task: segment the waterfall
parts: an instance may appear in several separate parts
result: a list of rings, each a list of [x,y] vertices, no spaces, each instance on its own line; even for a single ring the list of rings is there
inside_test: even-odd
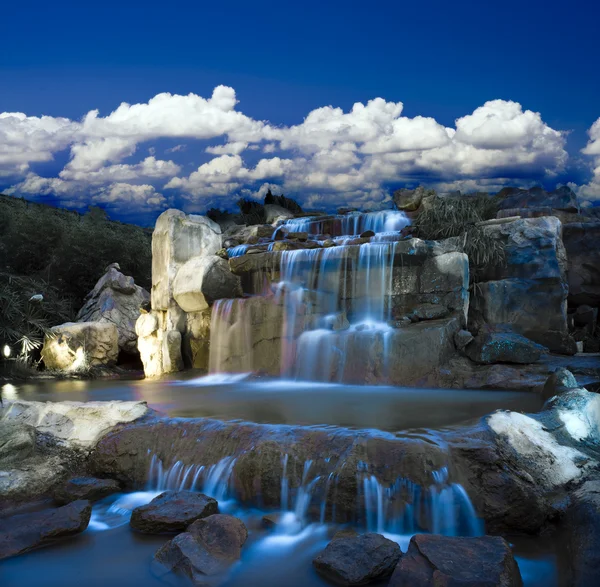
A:
[[[381,211],[363,213],[359,212],[351,212],[347,214],[321,217],[310,217],[286,220],[283,225],[288,232],[305,232],[311,235],[328,234],[333,237],[348,235],[359,235],[363,232],[368,231],[379,232],[400,231],[407,226],[410,222],[404,212],[393,210],[385,210]]]

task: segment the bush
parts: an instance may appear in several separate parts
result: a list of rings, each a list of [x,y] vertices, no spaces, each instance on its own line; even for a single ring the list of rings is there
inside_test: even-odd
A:
[[[503,243],[489,235],[483,228],[475,225],[479,222],[495,218],[498,209],[496,199],[486,195],[456,196],[446,197],[436,196],[429,198],[427,203],[422,206],[415,219],[414,223],[416,236],[428,240],[436,240],[454,237],[463,237],[463,251],[468,255],[472,270],[475,275],[487,265],[504,265],[506,261],[505,247]]]

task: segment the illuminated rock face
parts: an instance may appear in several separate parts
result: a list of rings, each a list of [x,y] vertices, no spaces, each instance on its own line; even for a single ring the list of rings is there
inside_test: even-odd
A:
[[[119,351],[119,339],[117,327],[113,323],[105,322],[79,322],[77,323],[66,323],[52,328],[50,334],[46,336],[42,352],[42,358],[47,369],[76,372],[92,366],[109,366],[116,363]]]

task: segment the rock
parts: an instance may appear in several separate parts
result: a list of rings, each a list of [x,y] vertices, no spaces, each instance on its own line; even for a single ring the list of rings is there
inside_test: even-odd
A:
[[[460,350],[464,349],[468,344],[474,340],[473,335],[467,330],[464,329],[457,332],[454,336],[454,340],[456,348]]]
[[[282,513],[270,513],[272,514],[267,514],[262,517],[261,522],[262,526],[267,529],[274,529],[281,521]]]
[[[115,324],[104,322],[79,322],[77,323],[67,323],[51,328],[50,334],[46,335],[41,353],[46,368],[52,370],[79,371],[91,366],[110,366],[116,363],[119,351],[118,336],[118,330]]]
[[[574,344],[568,333],[566,300],[568,292],[567,275],[567,258],[561,235],[563,226],[555,216],[515,220],[504,224],[484,226],[486,234],[503,242],[506,254],[506,264],[502,266],[489,266],[485,268],[473,296],[472,308],[476,308],[484,322],[492,326],[508,325],[515,331],[538,343],[548,347],[552,352],[574,353]]]
[[[322,553],[313,560],[313,564],[318,572],[329,580],[340,585],[362,585],[385,577],[391,574],[402,556],[398,544],[378,534],[368,533],[354,537],[340,537],[331,541]]]
[[[598,584],[598,570],[600,566],[600,550],[598,546],[600,542],[600,480],[590,480],[572,494],[571,503],[561,524],[564,529],[568,556],[564,558],[568,561],[570,574],[568,585],[575,587],[586,587]]]
[[[289,218],[293,218],[294,214],[288,209],[278,205],[274,204],[265,204],[264,207],[265,215],[265,219],[268,224],[272,224],[274,225]]]
[[[174,538],[156,552],[152,565],[154,575],[163,576],[170,571],[186,575],[196,585],[210,585],[219,583],[215,578],[224,572],[234,562],[240,558],[241,548],[247,539],[247,530],[242,521],[234,517],[217,514],[196,522],[189,527],[187,531]]]
[[[44,510],[40,512],[21,514],[0,520],[0,559],[11,557],[28,551],[42,545],[46,542],[56,538],[77,534],[82,532],[88,527],[92,509],[90,502],[83,500],[79,500],[59,508]]]
[[[225,230],[225,237],[236,239],[241,244],[256,244],[261,239],[272,239],[275,231],[275,228],[269,224],[263,224],[265,225],[238,226]]]
[[[216,256],[220,257],[221,259],[228,260],[229,257],[228,252],[226,248],[223,248],[216,252]]]
[[[392,196],[397,209],[407,211],[416,211],[420,206],[424,197],[430,193],[430,190],[427,190],[421,186],[413,190],[403,188],[395,191]]]
[[[574,375],[568,370],[564,368],[559,368],[549,376],[544,385],[542,393],[542,399],[545,401],[567,390],[577,388],[579,387]]]
[[[232,561],[240,559],[241,553],[241,549],[247,540],[248,534],[246,526],[240,519],[233,516],[220,514],[214,514],[202,519],[196,520],[187,528],[187,532],[191,533],[198,541],[204,544],[209,552],[214,556]]]
[[[202,494],[186,491],[167,491],[154,498],[149,504],[135,508],[132,513],[130,524],[133,529],[141,533],[154,534],[169,532],[180,532],[197,520],[218,513],[218,506],[217,501]]]
[[[133,422],[149,412],[146,402],[126,401],[88,402],[40,402],[17,400],[6,405],[0,413],[0,423],[3,427],[7,423],[14,422],[31,426],[40,432],[53,437],[62,444],[78,447],[93,447],[101,437],[117,425],[121,423]]]
[[[568,260],[568,294],[569,304],[575,306],[585,304],[595,307],[600,307],[600,248],[598,244],[600,240],[600,221],[569,224],[563,227],[563,238]]]
[[[186,262],[178,271],[173,283],[173,296],[178,305],[186,312],[197,312],[207,309],[215,300],[223,298],[234,298],[242,295],[242,290],[239,278],[231,273],[227,261],[215,255],[195,257]]]
[[[285,235],[287,239],[291,240],[295,240],[301,242],[306,242],[308,239],[308,233],[306,232],[289,232]]]
[[[135,284],[133,278],[123,275],[113,263],[97,283],[91,292],[86,296],[84,305],[76,316],[76,322],[104,322],[116,325],[118,333],[118,346],[122,351],[132,354],[137,353],[137,335],[135,331],[135,324],[140,314],[140,307],[150,301],[150,293]]]
[[[170,330],[163,333],[162,346],[162,373],[167,374],[177,372],[183,369],[184,366],[182,354],[182,334],[177,330]]]
[[[111,479],[100,479],[92,477],[73,477],[54,492],[54,500],[60,504],[65,504],[79,500],[97,501],[121,490],[120,484],[116,481]]]
[[[408,551],[400,560],[389,583],[389,587],[429,587],[433,585],[463,587],[473,586],[484,587],[521,587],[523,583],[520,572],[509,545],[503,538],[495,536],[471,537],[452,537],[418,534],[411,538]]]
[[[421,304],[413,309],[411,316],[413,316],[419,320],[433,320],[443,318],[449,314],[449,310],[444,306],[440,304]]]
[[[573,316],[574,321],[576,325],[581,326],[586,326],[591,325],[591,335],[594,332],[596,323],[598,322],[598,308],[593,308],[588,305],[582,305],[577,308]]]
[[[33,427],[24,423],[7,420],[2,419],[0,429],[0,466],[3,467],[12,463],[19,463],[30,457],[33,453],[35,448],[35,431]]]
[[[175,277],[180,267],[194,257],[207,256],[213,256],[221,247],[221,230],[218,224],[206,217],[194,215],[187,215],[178,210],[170,209],[161,214],[157,220],[152,239],[152,310],[168,311],[172,305],[173,297],[172,287]]]
[[[136,334],[140,337],[147,337],[151,335],[158,330],[159,325],[156,315],[148,313],[142,313],[136,322],[135,326]]]
[[[536,362],[547,349],[536,343],[516,333],[502,332],[491,332],[479,335],[470,343],[464,349],[466,355],[473,361],[480,364],[506,363],[526,364]]]
[[[366,230],[359,235],[361,239],[362,238],[370,238],[374,236],[375,236],[375,232],[371,230]]]
[[[333,247],[338,245],[331,239],[327,239],[322,243],[323,248],[328,248]]]
[[[579,208],[576,195],[568,186],[562,186],[551,192],[547,192],[542,187],[534,187],[530,189],[517,188],[513,187],[505,188],[496,194],[496,198],[500,209],[525,208],[538,208],[545,207],[553,209],[576,212]]]

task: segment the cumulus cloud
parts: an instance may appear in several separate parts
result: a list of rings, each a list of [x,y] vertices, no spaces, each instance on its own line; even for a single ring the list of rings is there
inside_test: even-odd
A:
[[[347,112],[329,105],[311,111],[298,125],[282,126],[254,119],[239,110],[234,88],[218,86],[208,99],[197,95],[158,94],[146,103],[123,104],[105,117],[93,109],[79,121],[48,117],[29,117],[24,114],[0,114],[0,174],[21,177],[11,188],[12,193],[38,195],[53,194],[72,204],[88,198],[91,203],[140,206],[157,212],[170,202],[193,205],[219,197],[248,194],[257,198],[265,186],[279,186],[281,190],[310,206],[333,206],[343,203],[358,206],[375,206],[390,200],[389,189],[395,185],[423,182],[451,189],[455,186],[488,186],[490,190],[517,181],[521,185],[550,178],[563,171],[567,162],[566,134],[547,125],[539,113],[527,110],[514,101],[492,100],[457,120],[450,128],[427,116],[403,117],[404,104],[379,98],[356,104]],[[212,141],[212,145],[188,151],[185,166],[156,158],[155,140],[183,138],[186,142],[164,150],[168,153],[183,152],[190,141]],[[42,178],[34,173],[36,163],[48,161],[64,149],[70,149],[70,160],[56,177]],[[597,174],[600,178],[600,121],[592,127],[586,153],[597,159]],[[151,156],[135,160],[138,147],[143,144]],[[206,162],[193,161],[193,153],[201,153]],[[195,171],[182,172],[194,164]]]
[[[583,154],[592,157],[593,176],[590,182],[579,187],[575,188],[579,197],[586,202],[600,202],[600,118],[598,118],[588,131],[589,140],[586,146],[582,151]]]

